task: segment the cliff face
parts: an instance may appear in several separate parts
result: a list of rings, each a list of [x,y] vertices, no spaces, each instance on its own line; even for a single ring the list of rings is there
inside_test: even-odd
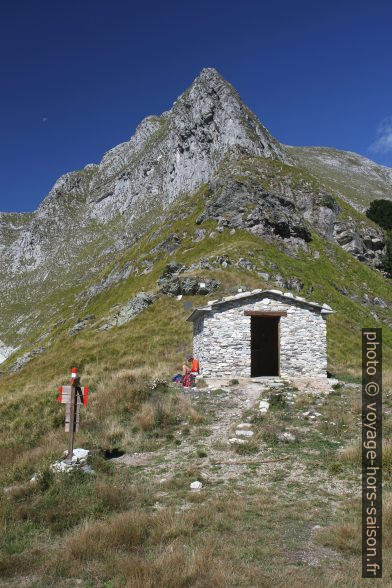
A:
[[[58,263],[67,265],[67,259],[63,257],[64,233],[85,230],[92,223],[104,224],[118,217],[121,227],[129,229],[151,211],[166,209],[181,193],[192,193],[203,183],[208,181],[230,148],[236,146],[251,154],[288,162],[289,158],[284,150],[243,103],[235,89],[214,70],[209,68],[202,71],[188,90],[175,101],[171,110],[159,116],[150,116],[143,120],[130,140],[117,146],[105,154],[99,165],[88,165],[83,170],[66,174],[58,180],[28,224],[12,235],[3,235],[12,232],[5,217],[3,221],[7,226],[0,234],[0,246],[6,247],[8,254],[2,261],[2,269],[16,274],[24,270],[34,270],[56,255]],[[71,252],[75,254],[75,247],[71,245]],[[121,248],[121,241],[116,245]]]
[[[73,296],[68,299],[70,288],[79,293],[87,281],[94,290],[94,278],[120,254],[136,243],[152,227],[169,221],[171,208],[185,195],[191,198],[202,185],[207,187],[204,210],[198,222],[206,220],[217,221],[219,228],[245,229],[290,253],[306,250],[314,232],[323,238],[336,243],[362,261],[378,268],[384,249],[383,232],[343,200],[337,198],[333,188],[317,170],[304,171],[304,159],[299,157],[299,151],[280,145],[242,101],[237,91],[212,68],[203,70],[188,89],[175,101],[171,109],[159,116],[149,116],[141,122],[132,138],[107,152],[99,165],[92,164],[79,171],[66,174],[57,181],[36,212],[31,214],[0,214],[0,337],[8,345],[23,344],[24,335],[41,321],[43,313],[51,314],[56,306],[39,304],[54,293],[61,304],[72,307]]]

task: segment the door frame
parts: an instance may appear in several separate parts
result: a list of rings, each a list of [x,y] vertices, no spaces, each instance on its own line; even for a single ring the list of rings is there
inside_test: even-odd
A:
[[[277,342],[278,346],[277,352],[278,372],[278,376],[279,378],[281,373],[280,364],[280,317],[287,316],[287,311],[268,311],[248,310],[244,310],[244,316],[255,317],[279,317],[278,324]]]

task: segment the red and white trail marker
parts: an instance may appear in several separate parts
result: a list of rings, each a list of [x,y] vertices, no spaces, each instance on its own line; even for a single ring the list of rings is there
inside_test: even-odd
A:
[[[66,405],[65,431],[69,433],[68,444],[68,453],[65,461],[71,463],[73,454],[73,449],[74,433],[79,430],[80,410],[81,405],[87,405],[88,399],[88,387],[81,387],[78,375],[77,368],[72,368],[71,375],[71,386],[62,386],[58,388],[59,394],[57,400],[61,403]]]
[[[58,388],[59,393],[58,398],[58,402],[65,404],[69,404],[71,401],[71,392],[72,386],[62,386]],[[77,394],[77,403],[80,404],[87,405],[88,399],[88,387],[81,387],[82,392],[82,396],[79,394]]]

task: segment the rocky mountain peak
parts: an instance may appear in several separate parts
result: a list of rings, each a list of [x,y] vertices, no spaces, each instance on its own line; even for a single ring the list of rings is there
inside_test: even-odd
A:
[[[128,236],[133,234],[133,226],[153,210],[166,209],[179,195],[192,193],[201,185],[209,181],[227,154],[236,149],[249,154],[289,162],[287,152],[272,136],[243,102],[235,88],[213,68],[205,68],[182,95],[175,101],[171,109],[161,114],[148,116],[139,124],[132,138],[107,152],[98,165],[90,164],[82,170],[65,174],[55,184],[36,212],[19,230],[10,232],[7,221],[0,231],[0,246],[7,246],[7,254],[0,262],[1,270],[14,275],[20,271],[31,272],[44,265],[50,267],[57,257],[67,266],[61,242],[54,237],[64,230],[73,230],[75,226],[88,227],[97,222],[106,224],[119,216]]]
[[[159,203],[164,208],[181,194],[193,192],[203,183],[208,181],[223,159],[232,148],[238,147],[250,154],[290,162],[290,158],[283,147],[275,140],[241,99],[237,91],[213,68],[204,68],[190,86],[173,104],[171,109],[158,116],[148,116],[140,123],[131,139],[119,145],[105,154],[97,170],[97,182],[91,188],[98,187],[91,210],[92,216],[103,221],[118,213],[129,215],[131,222],[141,200],[144,208]],[[118,174],[111,191],[107,189],[108,180]],[[104,185],[104,191],[99,190]]]
[[[289,162],[290,158],[283,147],[274,139],[252,111],[244,104],[236,89],[213,68],[205,68],[196,78],[189,88],[174,102],[172,110],[168,113],[175,121],[175,126],[180,132],[187,129],[189,135],[193,134],[199,138],[203,138],[198,131],[199,127],[203,129],[202,135],[206,137],[206,142],[210,142],[213,150],[215,146],[225,150],[232,146],[240,146],[253,155],[257,155]]]
[[[208,183],[214,194],[204,212],[204,216],[232,229],[245,228],[264,238],[278,239],[299,247],[308,242],[311,236],[306,223],[311,223],[326,238],[333,239],[339,211],[332,198],[318,187],[316,197],[309,180],[299,186],[299,180],[291,176],[295,157],[270,134],[257,117],[244,103],[235,88],[213,68],[205,68],[173,104],[171,109],[159,115],[148,115],[137,127],[132,137],[106,153],[99,164],[90,164],[81,170],[63,175],[55,184],[36,212],[28,216],[0,215],[0,305],[12,305],[19,296],[24,304],[35,296],[38,300],[48,284],[53,288],[55,282],[72,284],[76,279],[75,264],[81,281],[89,280],[119,252],[131,246],[156,223],[164,220],[171,205],[181,197],[193,195],[200,186]],[[372,247],[372,258],[366,257],[363,242],[356,237],[357,230],[340,225],[337,242],[365,260],[376,263],[384,245],[379,234],[366,235]],[[4,328],[0,319],[0,338]],[[289,163],[291,167],[281,165],[277,162]]]

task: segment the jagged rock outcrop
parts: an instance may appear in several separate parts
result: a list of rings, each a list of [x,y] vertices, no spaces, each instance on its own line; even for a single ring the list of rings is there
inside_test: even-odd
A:
[[[184,276],[184,277],[173,276],[173,277],[164,280],[159,283],[160,290],[161,292],[170,296],[186,295],[207,294],[211,293],[220,286],[220,282],[214,279],[206,279],[199,277]]]
[[[266,160],[242,154],[236,157],[228,157],[209,182],[209,191],[206,198],[206,208],[196,221],[199,226],[207,219],[217,220],[219,226],[234,229],[240,228],[248,230],[263,238],[277,243],[283,242],[286,250],[295,252],[297,248],[304,248],[312,239],[311,231],[314,230],[327,239],[335,242],[357,258],[378,268],[385,250],[383,231],[364,222],[360,222],[352,217],[341,219],[339,215],[342,209],[333,195],[318,185],[315,179],[297,174],[295,169],[284,166],[278,169],[274,163],[273,169]]]
[[[100,327],[99,330],[107,330],[116,326],[120,326],[128,322],[134,318],[154,302],[157,296],[152,292],[140,292],[119,309],[111,318]]]
[[[336,222],[334,226],[334,236],[337,242],[342,248],[358,258],[361,261],[372,263],[377,266],[381,266],[381,258],[384,252],[385,244],[382,231],[368,226],[364,226],[359,229],[353,222]]]
[[[170,253],[174,252],[181,244],[181,239],[177,234],[173,233],[174,234],[169,235],[166,239],[156,245],[151,251],[153,253],[163,252]]]
[[[152,211],[159,215],[182,193],[192,193],[204,182],[220,183],[215,173],[228,154],[256,156],[288,163],[293,161],[285,148],[273,138],[257,118],[243,103],[237,91],[212,68],[206,68],[174,103],[171,109],[160,116],[150,116],[143,120],[130,140],[119,145],[105,154],[100,164],[90,164],[80,171],[66,174],[59,179],[34,215],[0,215],[0,248],[2,252],[0,268],[7,276],[28,272],[30,281],[40,282],[44,274],[50,276],[53,266],[67,270],[82,249],[97,239],[97,223],[113,223],[113,233],[109,233],[106,245],[102,244],[94,250],[95,260],[130,245],[139,238],[139,229],[134,226],[136,222],[148,228]],[[230,223],[233,227],[245,225],[261,236],[275,235],[295,241],[310,241],[310,232],[304,221],[308,220],[325,235],[334,236],[334,223],[338,211],[335,205],[321,203],[329,195],[313,193],[311,186],[297,193],[294,204],[289,184],[284,186],[279,176],[269,190],[255,189],[253,194],[247,194],[247,201],[258,205],[245,219],[236,217],[236,210],[244,200],[244,190],[240,183],[222,188],[216,203],[227,201],[226,210],[234,206]],[[162,244],[163,249],[174,250],[180,241],[175,239]],[[219,214],[210,207],[208,214],[215,219]],[[88,278],[98,268],[88,266]],[[203,238],[203,233],[198,232],[195,239]],[[353,251],[362,249],[356,246]]]
[[[207,203],[203,218],[217,220],[219,225],[231,228],[243,228],[248,229],[262,237],[272,237],[276,236],[294,241],[301,240],[307,242],[311,240],[311,234],[303,219],[297,210],[293,201],[279,195],[272,194],[261,187],[254,186],[250,189],[246,182],[224,178],[216,178],[211,187],[212,198]]]
[[[10,366],[9,371],[11,372],[15,372],[19,370],[35,357],[45,352],[45,348],[43,347],[39,347],[29,352],[25,353],[22,355]]]
[[[328,147],[298,147],[284,146],[297,165],[306,169],[325,182],[338,193],[340,197],[360,212],[364,212],[368,207],[371,201],[375,199],[392,199],[392,169],[378,164],[354,152],[340,150]]]
[[[133,224],[154,208],[166,209],[180,193],[192,193],[204,182],[208,181],[228,151],[234,146],[240,147],[250,154],[286,161],[290,159],[281,146],[262,125],[255,115],[244,105],[235,89],[211,67],[203,70],[188,90],[175,101],[171,110],[159,116],[150,116],[143,120],[131,139],[107,152],[99,165],[90,164],[80,171],[66,174],[57,181],[38,209],[21,228],[8,224],[6,216],[1,219],[6,225],[7,238],[5,244],[0,231],[0,246],[6,247],[9,253],[8,270],[16,272],[26,269],[34,270],[50,258],[55,258],[56,264],[66,266],[70,263],[61,246],[63,240],[57,237],[66,231],[79,237],[71,250],[73,254],[82,244],[94,239],[92,235],[84,234],[83,228],[98,222],[107,223],[119,215],[123,216],[120,232],[125,231],[125,244],[119,239],[114,247],[120,248],[129,242],[127,235]]]
[[[161,293],[171,296],[185,295],[206,294],[210,293],[219,287],[220,283],[214,279],[207,279],[196,276],[180,276],[180,274],[188,269],[186,265],[176,262],[170,262],[166,267],[163,273],[156,283]]]
[[[88,300],[95,296],[101,292],[109,288],[113,285],[125,280],[129,278],[135,270],[133,266],[130,262],[126,262],[121,268],[114,268],[108,275],[101,279],[98,283],[93,285],[79,295],[78,298]]]
[[[85,317],[77,320],[77,321],[69,331],[69,335],[73,336],[83,330],[95,319],[95,315],[89,315]]]

